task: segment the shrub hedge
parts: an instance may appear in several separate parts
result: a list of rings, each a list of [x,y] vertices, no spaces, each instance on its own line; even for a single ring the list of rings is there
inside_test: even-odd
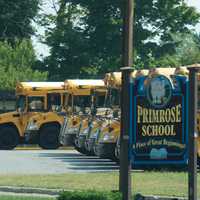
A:
[[[58,200],[120,200],[122,199],[120,193],[118,192],[105,192],[89,191],[73,191],[75,192],[68,191],[64,191],[59,195]]]

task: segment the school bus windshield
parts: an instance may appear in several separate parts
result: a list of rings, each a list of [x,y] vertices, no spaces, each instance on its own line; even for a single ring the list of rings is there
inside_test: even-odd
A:
[[[75,113],[83,112],[84,113],[90,109],[91,103],[91,97],[87,95],[83,95],[79,96],[67,95],[69,96],[65,97],[66,100],[64,101],[68,104],[66,106],[68,111]]]
[[[105,95],[106,95],[105,91],[101,92],[100,91],[96,91],[92,94],[93,100],[92,102],[91,105],[92,103],[95,104],[90,106],[96,106],[96,108],[100,108],[105,107]]]
[[[39,112],[44,111],[44,97],[40,96],[32,96],[28,97],[28,111],[33,112]]]
[[[111,107],[119,107],[120,105],[120,91],[121,90],[117,89],[111,88],[113,89],[109,89],[108,93],[107,93],[105,102],[106,106]]]

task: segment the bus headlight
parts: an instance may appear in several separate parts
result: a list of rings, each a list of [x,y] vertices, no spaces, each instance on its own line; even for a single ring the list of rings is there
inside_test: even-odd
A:
[[[67,128],[65,133],[68,134],[77,134],[79,131],[79,127],[70,127],[72,128]]]
[[[88,135],[89,131],[89,128],[87,128],[83,130],[80,134],[81,135]]]
[[[114,135],[108,133],[103,136],[103,141],[106,142],[112,142],[114,139],[115,138]]]
[[[96,139],[98,136],[100,132],[99,128],[98,130],[97,130],[91,135],[91,139],[92,138]]]

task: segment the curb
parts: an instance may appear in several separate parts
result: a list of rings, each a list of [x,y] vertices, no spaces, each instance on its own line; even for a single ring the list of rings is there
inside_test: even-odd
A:
[[[0,186],[0,192],[4,192],[19,193],[34,194],[32,193],[36,194],[47,195],[56,196],[60,194],[63,190],[59,189],[54,189],[40,188],[36,188],[22,187],[18,187],[4,186]]]
[[[140,194],[137,194],[134,199],[139,200],[186,200],[187,198],[172,196],[173,197],[167,196],[155,196],[151,195],[153,196],[148,195],[144,195],[144,196]]]
[[[16,150],[43,150],[43,149],[37,146],[19,146],[14,149]],[[61,147],[57,149],[55,150],[75,150],[74,147]]]

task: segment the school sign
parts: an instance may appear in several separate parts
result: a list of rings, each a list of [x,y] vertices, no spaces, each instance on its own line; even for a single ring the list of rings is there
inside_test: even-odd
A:
[[[173,74],[169,75],[158,73],[157,74],[153,74],[136,78],[130,85],[131,107],[130,117],[131,143],[131,152],[133,165],[177,164],[186,164],[188,155],[188,147],[188,126],[187,122],[188,108],[188,79],[186,76]]]

